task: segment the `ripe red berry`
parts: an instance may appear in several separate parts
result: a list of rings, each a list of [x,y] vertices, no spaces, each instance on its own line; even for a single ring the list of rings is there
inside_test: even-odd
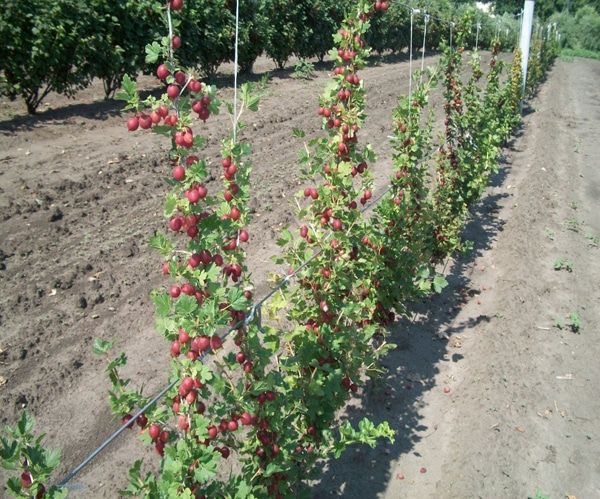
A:
[[[30,473],[27,471],[23,471],[20,477],[21,484],[23,488],[29,488],[32,483],[32,479]]]
[[[132,117],[130,117],[127,121],[127,127],[129,131],[134,131],[138,129],[139,125],[139,118],[136,116]]]
[[[122,417],[122,424],[128,428],[132,429],[131,428],[133,427],[133,422],[132,420],[133,418],[131,414],[127,414]]]
[[[156,73],[158,78],[162,80],[166,79],[169,75],[170,73],[166,65],[164,64],[160,64],[157,69]]]
[[[151,439],[154,440],[158,439],[160,435],[160,428],[159,426],[155,424],[151,424],[148,429],[148,433]]]
[[[150,129],[152,125],[152,122],[151,117],[143,113],[139,115],[139,126],[143,129]]]
[[[218,429],[213,425],[212,425],[207,428],[207,430],[209,439],[213,440],[217,436],[218,432]]]
[[[202,335],[196,339],[196,345],[198,349],[199,352],[203,352],[207,350],[210,346],[210,339],[207,335]]]
[[[172,217],[169,222],[169,226],[174,232],[178,232],[182,227],[182,221],[180,217]]]
[[[179,165],[178,165],[173,168],[173,176],[176,180],[181,181],[183,181],[185,177],[185,170],[183,166]]]
[[[240,216],[240,211],[237,207],[233,207],[230,212],[230,218],[233,220],[238,220]]]
[[[170,3],[171,3],[171,7],[172,9],[177,11],[182,9],[183,7],[183,0],[171,0]]]
[[[143,414],[142,414],[138,416],[136,420],[137,425],[142,428],[145,428],[148,422],[148,421],[147,417]]]
[[[178,85],[172,84],[167,87],[167,93],[168,97],[172,100],[176,99],[179,95],[180,90]]]
[[[217,335],[215,335],[210,338],[210,345],[213,350],[216,350],[222,348],[222,342],[221,338]]]

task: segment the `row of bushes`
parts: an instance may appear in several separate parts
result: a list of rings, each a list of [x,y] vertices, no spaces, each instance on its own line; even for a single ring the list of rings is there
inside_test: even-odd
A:
[[[21,97],[32,115],[50,91],[71,96],[97,78],[103,81],[106,98],[111,97],[120,86],[123,75],[153,71],[143,57],[146,44],[164,38],[155,28],[166,14],[165,3],[152,0],[92,0],[85,2],[70,0],[31,0],[24,2],[8,0],[0,13],[0,93],[11,98]],[[238,62],[242,70],[248,70],[259,55],[264,53],[282,69],[292,56],[300,58],[324,58],[331,46],[331,37],[352,5],[351,0],[240,0],[238,35]],[[174,26],[186,36],[177,57],[185,67],[193,68],[203,77],[212,75],[222,63],[234,60],[235,20],[236,1],[231,0],[184,0],[188,15]],[[405,51],[410,45],[410,10],[397,2],[383,3],[388,11],[386,16],[373,19],[367,42],[377,53]],[[442,0],[425,1],[420,14],[415,14],[413,40],[416,49],[422,46],[425,10],[430,14],[425,45],[430,49],[439,47],[441,40],[448,37],[451,26],[448,19],[462,17],[468,8],[463,6],[454,8]],[[479,35],[473,30],[465,46],[489,47],[498,33],[498,21],[479,10],[471,9],[474,23],[481,23]],[[516,39],[515,22],[508,17],[501,26],[510,27],[510,34],[499,38],[506,48],[511,49]]]
[[[152,294],[157,307],[157,328],[167,341],[165,348],[173,358],[166,396],[159,404],[120,377],[126,355],[108,358],[111,408],[127,427],[140,426],[142,440],[153,445],[161,457],[159,473],[148,472],[139,459],[129,471],[130,483],[122,495],[148,497],[311,497],[307,481],[316,476],[318,460],[340,455],[349,444],[364,443],[374,446],[379,438],[394,438],[390,425],[362,419],[355,429],[349,421],[339,422],[337,416],[368,378],[376,378],[383,372],[378,360],[395,346],[386,343],[387,327],[404,312],[406,304],[446,285],[443,276],[431,277],[438,262],[465,246],[460,235],[468,210],[482,194],[500,148],[518,121],[523,84],[518,49],[504,85],[500,82],[505,66],[498,57],[500,44],[495,42],[486,76],[477,52],[464,52],[472,17],[457,25],[453,46],[441,41],[442,57],[423,84],[414,73],[415,91],[399,97],[393,116],[391,186],[368,217],[361,208],[372,198],[374,149],[361,140],[367,94],[359,72],[366,66],[369,51],[365,42],[370,26],[366,21],[386,16],[374,10],[370,0],[361,0],[335,36],[334,72],[314,109],[321,118],[324,132],[303,145],[299,168],[306,186],[296,196],[300,227],[282,229],[278,243],[283,251],[273,260],[294,269],[264,306],[274,316],[286,314],[287,321],[271,327],[260,323],[260,311],[253,303],[249,270],[245,264],[245,244],[249,242],[251,147],[232,136],[221,141],[222,185],[207,187],[207,161],[197,156],[203,140],[193,134],[191,114],[217,110],[216,88],[198,82],[177,63],[168,44],[159,47],[160,71],[168,85],[166,95],[141,101],[132,81],[125,77],[122,96],[132,114],[126,126],[131,130],[152,128],[172,141],[167,164],[172,171],[165,207],[165,233],[157,232],[149,243],[166,258],[161,270],[171,278],[168,284]],[[1,443],[0,466],[22,473],[9,478],[7,492],[19,497],[65,497],[67,490],[52,487],[46,492],[46,484],[58,461],[58,453],[42,452],[42,438],[33,439],[32,422],[26,415]],[[442,143],[434,149],[436,133],[430,120],[429,92],[437,83],[443,86],[445,123]],[[241,88],[242,109],[257,110],[258,102],[247,85]],[[93,351],[107,356],[113,343],[97,340]]]
[[[563,12],[555,15],[550,18],[550,22],[557,22],[561,34],[561,41],[564,47],[575,50],[588,50],[594,52],[600,52],[600,14],[592,5],[585,5],[579,9],[573,14],[567,12]]]

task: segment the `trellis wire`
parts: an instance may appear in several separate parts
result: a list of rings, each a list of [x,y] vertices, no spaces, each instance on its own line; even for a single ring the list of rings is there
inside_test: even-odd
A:
[[[424,67],[424,63],[426,48],[426,43],[427,25],[429,20],[429,16],[425,11],[424,22],[424,27],[423,42],[422,49],[421,68],[421,72],[419,80],[420,85],[422,82]]]
[[[414,14],[419,13],[419,9],[411,9],[410,22],[410,35],[409,58],[409,93],[408,91],[409,103],[412,95],[412,66],[413,44],[413,28]],[[411,106],[409,106],[408,120],[410,124],[411,118]]]
[[[233,110],[234,108],[233,117],[233,142],[236,143],[237,141],[237,125],[238,121],[237,110],[237,103],[238,87],[237,83],[238,75],[238,59],[239,31],[239,0],[237,0],[236,3],[235,26],[234,56],[234,97]]]

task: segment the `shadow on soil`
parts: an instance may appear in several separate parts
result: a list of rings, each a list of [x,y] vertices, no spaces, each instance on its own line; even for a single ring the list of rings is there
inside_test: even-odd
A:
[[[0,121],[0,133],[9,134],[24,130],[31,130],[41,125],[49,124],[49,123],[58,125],[82,118],[103,121],[120,115],[125,104],[122,100],[108,99],[89,103],[75,103],[55,108],[50,108],[40,111],[34,115],[18,115],[9,120],[4,121]],[[160,87],[149,91],[144,91],[140,92],[140,97],[145,100],[150,94],[158,98],[161,92]]]
[[[397,345],[396,349],[383,359],[382,365],[388,370],[380,385],[368,384],[359,403],[348,411],[348,419],[355,428],[361,419],[367,417],[376,424],[387,421],[396,434],[394,444],[382,441],[374,450],[366,445],[351,446],[339,459],[325,462],[320,480],[312,484],[314,499],[336,496],[351,498],[372,498],[385,493],[388,483],[394,479],[392,464],[401,456],[410,453],[417,442],[435,432],[436,428],[423,426],[421,411],[423,407],[422,396],[436,385],[434,379],[439,370],[436,366],[443,362],[460,362],[464,356],[456,351],[450,355],[447,340],[438,338],[439,331],[449,335],[465,332],[479,324],[492,318],[481,314],[458,324],[455,319],[465,294],[473,296],[477,291],[471,289],[467,275],[475,260],[491,247],[498,233],[503,230],[503,221],[496,217],[500,201],[510,195],[503,192],[496,192],[504,183],[511,166],[509,160],[504,156],[498,159],[499,172],[491,177],[487,193],[477,205],[472,208],[463,235],[465,239],[473,242],[473,250],[455,261],[451,271],[446,276],[449,284],[441,293],[412,305],[408,311],[414,318],[402,317],[391,329],[388,341]],[[508,147],[509,152],[522,131],[518,129]]]
[[[103,121],[109,118],[121,115],[125,102],[111,98],[89,103],[73,103],[62,107],[42,109],[35,115],[18,115],[6,120],[0,120],[0,133],[9,134],[22,130],[32,130],[38,126],[50,123],[57,124],[80,117],[95,120]],[[251,71],[238,74],[238,85],[247,82],[256,84],[267,83],[273,78],[283,79],[300,78],[294,74],[296,69],[294,65],[290,64],[282,69],[274,67],[273,70],[254,73]],[[406,53],[387,53],[368,57],[367,66],[371,67],[386,64],[395,64],[408,61],[410,56]],[[234,89],[234,77],[232,73],[218,72],[210,78],[203,80],[215,85],[221,89]],[[332,60],[312,61],[314,72],[331,71],[333,67]],[[156,88],[139,92],[142,100],[150,96],[160,98],[163,92],[163,88],[157,80]],[[424,55],[428,57],[437,54],[437,52],[428,52]],[[415,57],[421,57],[421,51]]]

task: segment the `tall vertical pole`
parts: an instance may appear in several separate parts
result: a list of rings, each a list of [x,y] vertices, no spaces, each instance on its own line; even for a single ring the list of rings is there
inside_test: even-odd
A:
[[[524,96],[526,85],[529,55],[532,29],[535,0],[525,0],[523,19],[520,43],[522,73],[523,77],[522,88],[522,96]],[[521,100],[520,108],[522,113],[523,100]]]

